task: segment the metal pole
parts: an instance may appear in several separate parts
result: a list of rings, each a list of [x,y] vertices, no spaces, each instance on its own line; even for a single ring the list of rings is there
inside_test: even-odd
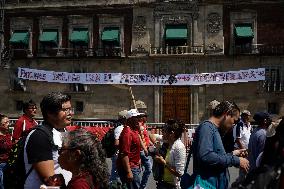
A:
[[[131,98],[133,104],[135,109],[137,109],[136,103],[135,100],[133,93],[132,88],[133,87],[129,86],[129,90]]]

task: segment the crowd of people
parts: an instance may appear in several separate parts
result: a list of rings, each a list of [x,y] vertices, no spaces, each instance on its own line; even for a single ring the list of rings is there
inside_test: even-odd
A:
[[[157,189],[181,189],[181,177],[187,171],[191,174],[188,188],[210,188],[214,189],[241,188],[271,188],[280,189],[284,188],[284,119],[273,120],[267,112],[258,112],[253,115],[254,125],[250,123],[252,114],[247,110],[241,111],[235,103],[227,101],[219,102],[215,100],[209,104],[209,118],[201,122],[195,130],[189,154],[193,153],[193,169],[185,170],[187,155],[186,145],[181,140],[182,135],[188,131],[184,123],[179,120],[170,119],[162,126],[162,135],[149,133],[147,126],[147,112],[140,112],[136,109],[125,110],[118,112],[118,123],[114,130],[114,143],[112,148],[117,149],[111,158],[112,162],[111,172],[107,169],[106,152],[101,143],[99,137],[81,128],[69,132],[67,128],[70,124],[74,113],[71,104],[71,99],[69,95],[58,92],[53,92],[43,97],[40,106],[43,122],[40,126],[34,118],[37,112],[37,105],[31,100],[23,104],[23,115],[15,122],[13,136],[9,131],[9,118],[5,115],[0,114],[0,189],[4,189],[5,180],[3,176],[12,147],[24,138],[23,160],[25,171],[23,189],[35,189],[53,187],[72,189],[104,189],[113,188],[144,189],[148,188],[149,177],[153,171]],[[239,167],[239,178],[230,186],[228,168],[232,166]]]

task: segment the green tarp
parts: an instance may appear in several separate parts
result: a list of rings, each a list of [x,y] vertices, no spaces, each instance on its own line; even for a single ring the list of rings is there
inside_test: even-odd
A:
[[[105,28],[102,34],[102,41],[117,42],[121,41],[120,40],[120,35],[119,28],[117,27],[112,27],[108,28]]]
[[[53,43],[57,44],[58,42],[58,32],[56,31],[43,31],[41,35],[40,36],[39,41],[45,43],[43,42]]]
[[[188,33],[187,26],[185,25],[172,25],[170,26],[166,26],[165,38],[166,40],[169,39],[186,39],[188,38],[187,31]]]
[[[253,31],[251,26],[237,26],[236,25],[235,30],[236,37],[243,38],[252,37],[254,36]]]
[[[15,31],[9,41],[12,44],[21,44],[28,45],[29,43],[29,32],[27,31]]]
[[[71,41],[69,42],[76,43],[83,43],[88,44],[89,40],[89,34],[87,29],[74,29],[72,32],[72,33],[69,40]]]

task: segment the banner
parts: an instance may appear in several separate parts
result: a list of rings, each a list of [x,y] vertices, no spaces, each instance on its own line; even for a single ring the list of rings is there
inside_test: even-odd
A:
[[[214,84],[237,83],[243,82],[258,81],[265,80],[265,68],[252,69],[236,71],[221,72],[211,73],[189,74],[165,75],[138,74],[109,73],[76,73],[60,72],[40,70],[35,69],[23,68],[18,68],[18,78],[26,80],[42,81],[46,82],[65,83],[95,84],[112,84],[135,85],[193,85]]]

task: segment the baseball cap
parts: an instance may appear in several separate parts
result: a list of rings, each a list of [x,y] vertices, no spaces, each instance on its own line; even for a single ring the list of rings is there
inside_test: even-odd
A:
[[[271,121],[271,117],[268,113],[264,112],[259,112],[255,113],[255,115],[253,117],[253,118],[256,122],[263,121],[265,119],[270,119]]]
[[[143,113],[138,113],[140,112],[136,109],[129,109],[131,110],[127,111],[127,113],[125,117],[127,119],[132,118],[130,117],[135,117],[140,116],[145,114]]]
[[[241,114],[243,114],[241,115],[245,114],[249,116],[251,116],[251,115],[250,111],[246,110],[243,110]]]
[[[127,110],[123,110],[118,113],[118,118],[126,118],[126,115],[128,111]]]

